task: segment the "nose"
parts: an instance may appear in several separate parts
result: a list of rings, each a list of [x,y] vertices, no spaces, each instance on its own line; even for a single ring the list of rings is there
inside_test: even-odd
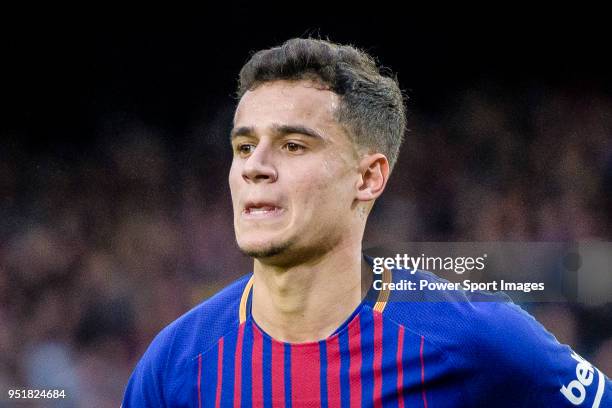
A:
[[[277,171],[273,163],[269,149],[264,143],[260,143],[247,159],[243,166],[242,175],[243,179],[248,182],[274,182],[277,178]]]

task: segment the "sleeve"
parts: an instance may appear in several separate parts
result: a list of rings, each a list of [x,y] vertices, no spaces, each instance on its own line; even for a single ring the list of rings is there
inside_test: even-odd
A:
[[[487,364],[483,371],[489,378],[498,377],[505,378],[505,387],[492,391],[498,401],[502,398],[507,402],[513,399],[512,406],[538,407],[584,407],[595,408],[612,407],[612,382],[601,371],[575,352],[568,346],[562,344],[529,314],[519,307],[511,304],[497,304],[492,314],[496,320],[494,324],[486,330],[490,355],[494,356],[494,364]]]
[[[136,366],[127,384],[122,404],[122,408],[152,407],[165,407],[164,394],[164,376],[168,359],[169,349],[174,332],[167,328],[158,334],[146,351]]]

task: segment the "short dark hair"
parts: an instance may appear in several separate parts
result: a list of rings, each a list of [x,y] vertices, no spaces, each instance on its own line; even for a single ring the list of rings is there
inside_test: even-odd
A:
[[[352,46],[336,44],[325,40],[306,38],[296,38],[289,40],[280,46],[256,52],[240,71],[238,93],[239,98],[262,83],[278,80],[314,80],[321,83],[340,96],[341,103],[336,113],[338,122],[346,126],[357,145],[378,151],[386,155],[392,168],[397,160],[400,146],[403,140],[406,123],[404,99],[396,78],[385,69],[378,67],[374,59],[366,53]]]

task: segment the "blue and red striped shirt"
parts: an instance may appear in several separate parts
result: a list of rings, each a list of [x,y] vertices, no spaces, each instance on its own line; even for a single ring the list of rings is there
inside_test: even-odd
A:
[[[257,325],[249,312],[253,276],[246,276],[175,321],[157,336],[137,366],[128,384],[123,403],[124,407],[454,407],[611,406],[612,386],[602,373],[557,341],[529,315],[510,301],[487,294],[479,294],[472,297],[465,293],[424,294],[420,299],[407,299],[394,293],[371,291],[350,317],[330,337],[318,342],[294,344],[280,342],[272,338]],[[440,280],[428,272],[385,271],[383,278],[388,281],[429,279]]]

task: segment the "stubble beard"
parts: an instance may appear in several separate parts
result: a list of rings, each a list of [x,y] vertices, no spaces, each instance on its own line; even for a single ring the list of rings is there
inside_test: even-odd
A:
[[[239,244],[239,248],[242,253],[250,257],[257,259],[265,259],[274,257],[280,255],[284,253],[292,246],[292,242],[288,241],[283,243],[277,244],[270,244],[264,248],[252,249],[241,247]]]
[[[320,256],[325,252],[325,248],[319,246],[313,247],[301,247],[298,243],[297,236],[281,243],[272,243],[265,247],[261,247],[256,249],[251,249],[239,246],[240,251],[244,254],[257,260],[265,264],[287,267],[298,265],[306,262]]]

